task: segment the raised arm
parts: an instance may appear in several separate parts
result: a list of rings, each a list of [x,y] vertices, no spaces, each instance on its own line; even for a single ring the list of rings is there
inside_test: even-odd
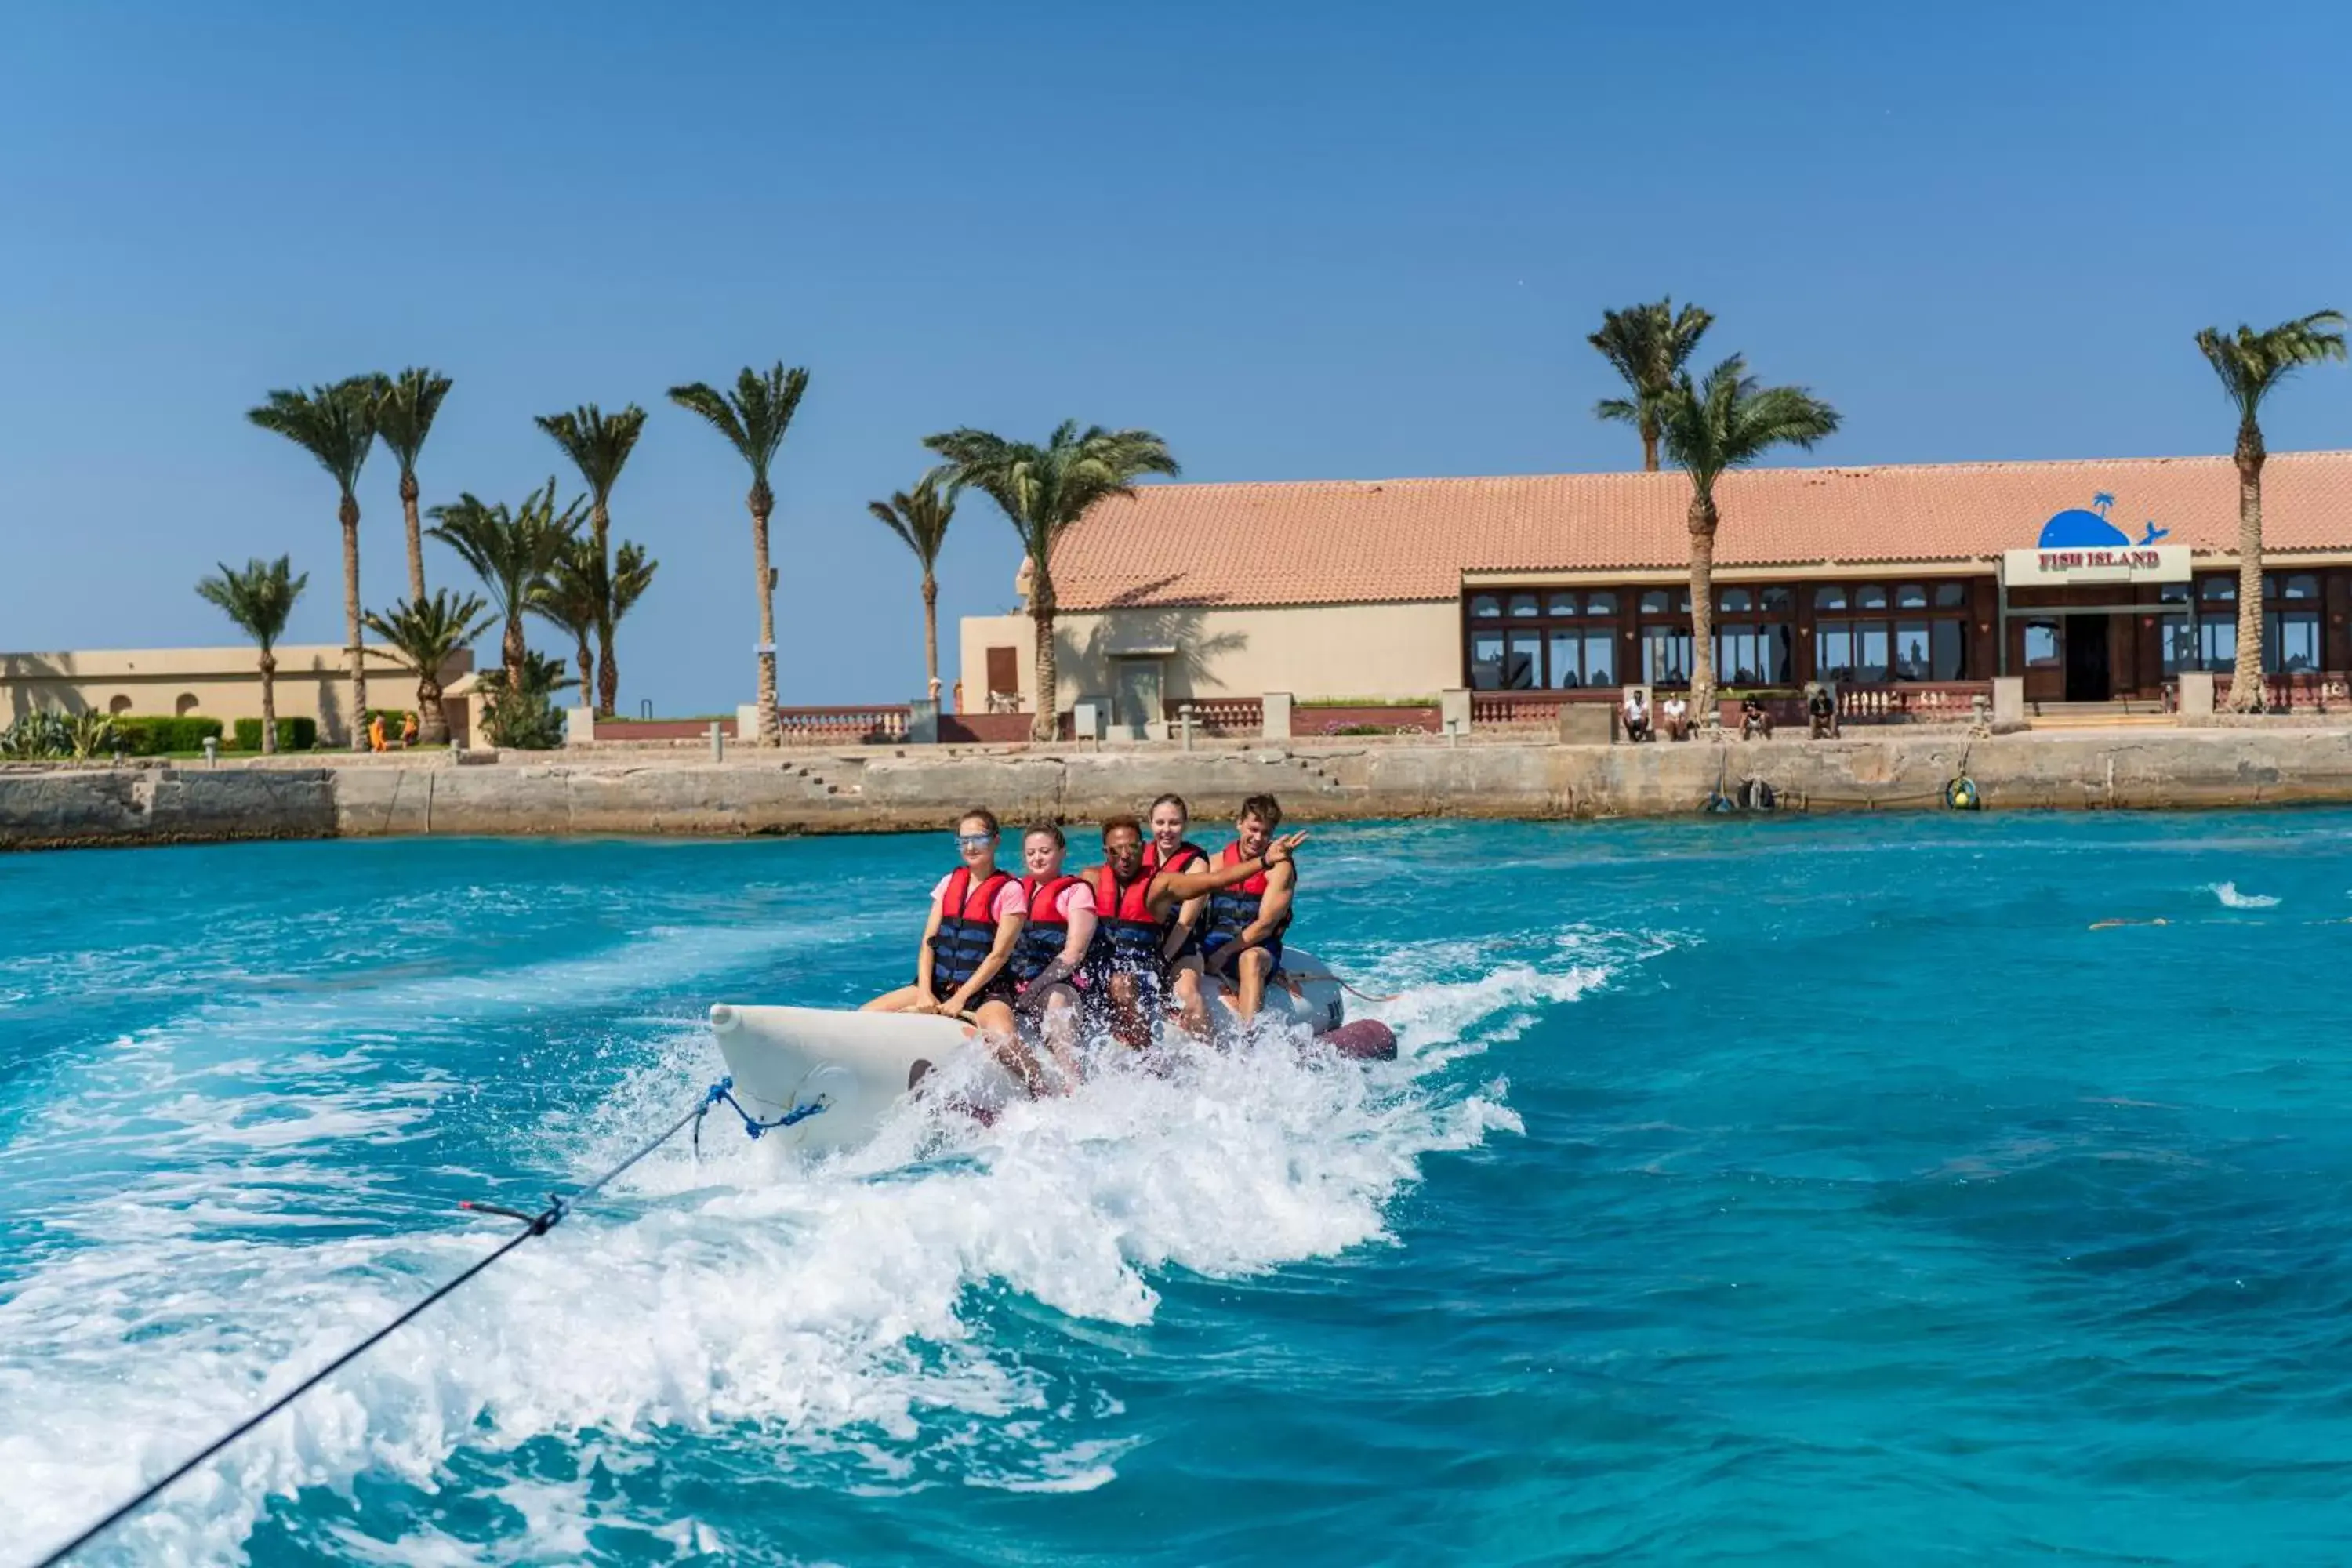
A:
[[[1303,831],[1274,840],[1263,855],[1211,871],[1185,874],[1163,872],[1154,878],[1148,897],[1150,907],[1158,912],[1171,901],[1195,898],[1245,881],[1264,871],[1286,864],[1308,835]]]

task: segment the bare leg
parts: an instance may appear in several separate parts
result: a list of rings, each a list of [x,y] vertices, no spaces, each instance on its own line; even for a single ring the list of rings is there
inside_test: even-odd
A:
[[[1237,977],[1235,1009],[1237,1017],[1245,1025],[1253,1021],[1263,1005],[1266,984],[1273,969],[1272,954],[1263,948],[1253,948],[1238,955],[1235,963]]]
[[[1046,1086],[1034,1058],[1019,1040],[1016,1022],[1011,1007],[1000,999],[982,1003],[973,1012],[973,1019],[981,1037],[1002,1065],[1016,1078],[1031,1099],[1046,1092]]]
[[[1137,977],[1129,973],[1110,975],[1108,990],[1111,1016],[1111,1032],[1114,1037],[1131,1048],[1141,1049],[1150,1044],[1150,1027],[1142,1016],[1142,986]]]
[[[1197,956],[1188,956],[1178,961],[1173,968],[1171,984],[1181,1027],[1189,1034],[1201,1040],[1210,1039],[1212,1028],[1206,994],[1203,989],[1201,962]]]
[[[1064,1079],[1066,1089],[1076,1087],[1081,1076],[1081,1065],[1077,1055],[1076,1041],[1079,1013],[1077,994],[1069,985],[1058,984],[1049,988],[1038,1026],[1039,1038]]]
[[[861,1011],[903,1012],[912,1010],[917,1005],[929,999],[929,994],[918,986],[908,985],[891,991],[863,1005]]]

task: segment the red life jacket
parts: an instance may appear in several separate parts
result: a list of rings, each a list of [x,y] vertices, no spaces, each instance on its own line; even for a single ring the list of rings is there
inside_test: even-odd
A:
[[[1024,985],[1059,956],[1068,940],[1067,920],[1060,906],[1063,892],[1080,882],[1079,877],[1058,873],[1043,879],[1026,875],[1021,879],[1030,911],[1008,965],[1015,981]]]
[[[1097,938],[1090,954],[1099,967],[1117,973],[1158,973],[1161,965],[1160,951],[1163,925],[1151,912],[1149,900],[1153,873],[1141,869],[1134,880],[1119,885],[1114,868],[1106,861],[1093,875],[1092,883],[1098,921]]]
[[[932,941],[934,994],[944,999],[974,973],[993,949],[997,924],[993,910],[998,895],[1012,879],[1003,870],[994,868],[975,882],[968,868],[959,865],[950,877],[940,900],[942,917]]]
[[[1246,929],[1258,919],[1268,883],[1268,872],[1263,868],[1249,879],[1211,893],[1202,937],[1205,947],[1214,950],[1238,939]],[[1239,841],[1226,845],[1217,857],[1216,865],[1220,870],[1255,858],[1242,853]],[[1291,921],[1287,911],[1277,926],[1266,934],[1268,942],[1279,939]]]
[[[1162,861],[1156,839],[1145,845],[1143,864],[1147,875],[1164,871],[1181,874],[1192,869],[1208,870],[1210,862],[1207,851],[1186,839]],[[1171,961],[1200,952],[1203,934],[1198,923],[1189,930],[1182,942],[1172,954],[1167,952],[1165,942],[1181,919],[1184,900],[1171,900],[1161,924],[1163,954]]]

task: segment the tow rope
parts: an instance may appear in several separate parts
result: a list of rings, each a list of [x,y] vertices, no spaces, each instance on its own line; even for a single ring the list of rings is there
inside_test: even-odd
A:
[[[227,1447],[258,1427],[333,1374],[530,1239],[548,1234],[567,1217],[574,1206],[592,1196],[693,1122],[697,1154],[702,1118],[721,1102],[736,1110],[751,1139],[775,1128],[792,1125],[824,1110],[828,1102],[823,1099],[766,1121],[754,1117],[731,1096],[732,1078],[722,1078],[689,1110],[621,1162],[569,1194],[550,1193],[547,1206],[534,1214],[490,1203],[461,1201],[459,1209],[517,1220],[523,1228],[487,1256],[462,1270],[263,1408],[221,1435],[183,1463],[38,1561],[34,1568],[57,1568]]]

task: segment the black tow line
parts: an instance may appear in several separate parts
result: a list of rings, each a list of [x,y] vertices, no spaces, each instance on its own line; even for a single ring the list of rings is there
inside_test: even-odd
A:
[[[790,1124],[825,1109],[823,1100],[770,1122],[759,1122],[732,1100],[730,1079],[713,1086],[694,1107],[629,1156],[570,1194],[550,1194],[547,1206],[534,1214],[499,1205],[468,1200],[459,1203],[459,1209],[517,1220],[524,1227],[497,1248],[443,1284],[263,1408],[215,1439],[185,1461],[43,1558],[34,1568],[56,1568],[169,1489],[209,1459],[257,1428],[333,1374],[528,1241],[547,1235],[567,1217],[574,1206],[595,1194],[693,1122],[698,1151],[700,1120],[722,1100],[739,1110],[753,1138],[772,1127]]]

